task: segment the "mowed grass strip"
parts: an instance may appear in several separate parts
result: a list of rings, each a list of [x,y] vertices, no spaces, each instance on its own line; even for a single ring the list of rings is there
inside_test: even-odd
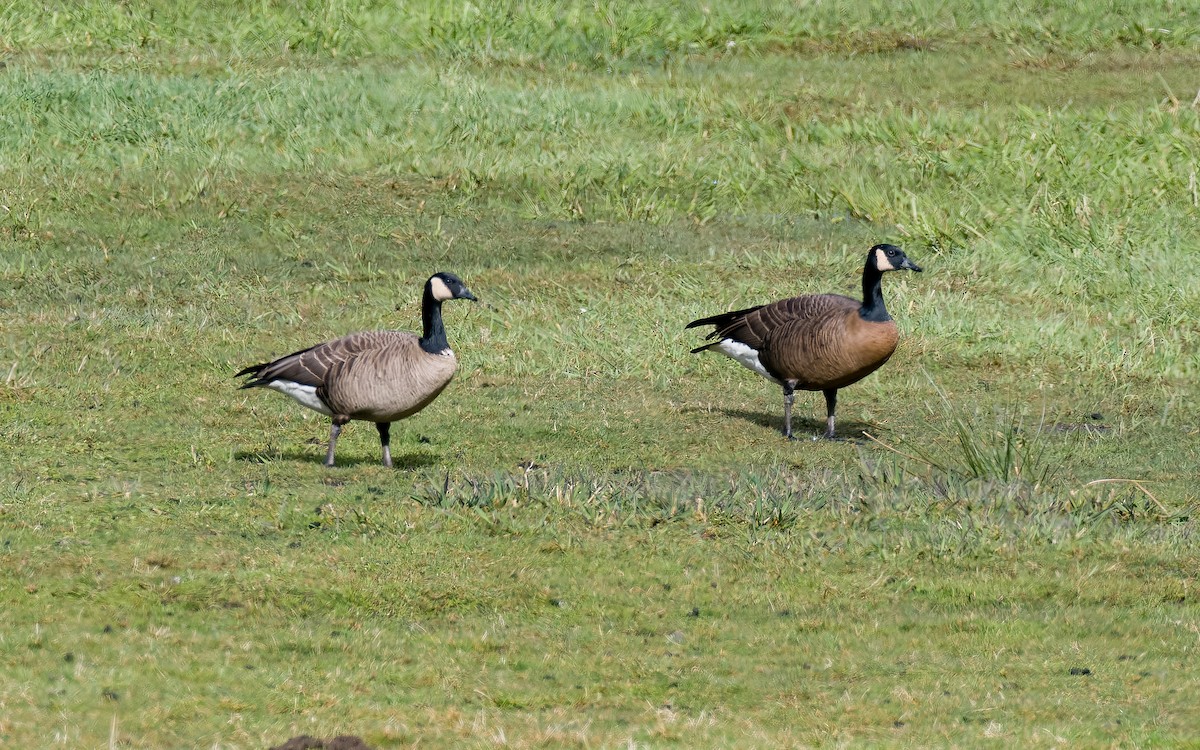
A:
[[[0,584],[8,623],[0,634],[0,745],[266,747],[297,734],[359,734],[375,746],[673,746],[1171,744],[1195,737],[1195,470],[1198,454],[1196,228],[1195,14],[1186,9],[912,3],[894,11],[857,1],[796,7],[732,2],[683,13],[654,3],[370,7],[293,4],[234,14],[225,6],[75,4],[56,13],[18,3],[1,15],[7,56],[0,86],[0,431]],[[884,283],[904,339],[892,362],[840,398],[841,443],[782,441],[780,391],[722,358],[689,356],[691,318],[808,291],[857,294],[864,250],[878,240],[898,241],[928,272]],[[319,467],[328,422],[275,394],[237,392],[233,371],[353,329],[419,326],[418,284],[440,269],[458,272],[486,304],[447,309],[447,328],[463,370],[439,401],[393,432],[398,471],[383,470],[370,426],[348,427],[334,472]],[[817,395],[799,400],[799,431],[818,432],[824,410]]]

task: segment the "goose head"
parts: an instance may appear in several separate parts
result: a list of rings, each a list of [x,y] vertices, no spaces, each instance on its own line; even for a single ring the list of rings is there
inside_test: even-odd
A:
[[[435,301],[442,302],[453,299],[464,299],[477,301],[477,299],[457,276],[448,272],[439,272],[430,277],[426,285],[427,292]]]
[[[921,268],[908,259],[903,250],[897,246],[885,243],[876,245],[869,251],[867,265],[880,272],[900,270],[909,270],[921,273]]]

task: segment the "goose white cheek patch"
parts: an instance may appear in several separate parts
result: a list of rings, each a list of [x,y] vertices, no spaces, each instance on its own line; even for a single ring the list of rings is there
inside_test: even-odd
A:
[[[453,294],[443,280],[435,276],[430,281],[432,294],[435,300],[442,301],[447,301],[453,298]]]
[[[289,396],[304,406],[327,416],[333,416],[332,411],[316,396],[316,387],[285,380],[274,380],[266,386]]]

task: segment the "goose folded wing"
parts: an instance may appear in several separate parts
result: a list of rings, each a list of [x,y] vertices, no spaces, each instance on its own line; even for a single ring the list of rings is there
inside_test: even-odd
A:
[[[848,311],[829,308],[819,314],[790,318],[771,330],[765,340],[762,355],[764,364],[781,378],[796,379],[805,384],[822,383],[836,377],[845,367],[843,360]]]
[[[316,387],[326,383],[329,373],[334,369],[342,366],[365,352],[386,344],[389,338],[386,332],[371,331],[355,333],[301,350],[280,358],[263,367],[256,375],[257,382],[267,383],[276,380],[285,380]]]
[[[824,318],[830,314],[859,308],[859,303],[855,300],[839,295],[807,295],[787,299],[741,312],[737,317],[722,322],[708,338],[732,339],[761,350],[772,331],[790,322]]]

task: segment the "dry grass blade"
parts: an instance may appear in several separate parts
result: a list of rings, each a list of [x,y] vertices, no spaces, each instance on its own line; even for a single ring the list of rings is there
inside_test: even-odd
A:
[[[1162,517],[1174,517],[1176,514],[1170,512],[1148,488],[1143,484],[1141,480],[1118,478],[1104,478],[1090,481],[1083,486],[1088,487],[1104,484],[1126,483],[1133,485],[1150,499],[1160,511]]]
[[[862,435],[892,453],[920,464],[924,464],[931,469],[936,469],[945,473],[946,468],[939,463],[933,461],[927,457],[922,457],[903,452],[869,433],[870,432],[863,431]]]

